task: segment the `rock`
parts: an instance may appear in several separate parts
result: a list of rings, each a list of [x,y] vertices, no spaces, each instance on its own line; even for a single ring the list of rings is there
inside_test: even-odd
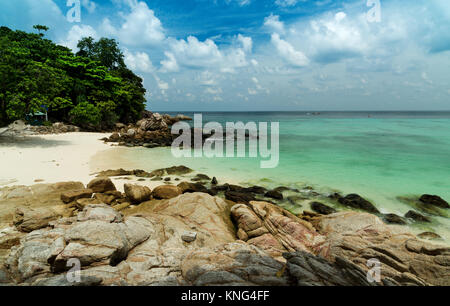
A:
[[[168,126],[163,117],[158,113],[154,113],[150,118],[145,118],[139,121],[137,124],[143,131],[149,131],[164,130],[168,129]]]
[[[450,272],[450,248],[431,244],[417,239],[414,235],[399,227],[393,227],[382,222],[380,218],[372,214],[352,212],[341,212],[326,216],[323,216],[314,224],[321,234],[326,235],[326,252],[321,253],[327,259],[333,261],[338,257],[346,259],[354,263],[366,272],[369,271],[368,260],[377,259],[381,265],[381,276],[382,280],[389,278],[402,285],[417,285],[421,286],[429,284],[443,286],[450,285],[450,280],[448,276]]]
[[[103,204],[91,205],[86,206],[83,211],[79,213],[77,217],[77,221],[80,222],[91,220],[98,220],[112,223],[115,222],[117,223],[122,222],[122,215],[107,205]]]
[[[52,280],[57,274],[68,270],[67,262],[71,259],[78,259],[84,268],[82,272],[85,276],[105,277],[101,270],[117,271],[114,267],[127,258],[128,253],[138,245],[147,240],[153,232],[153,223],[143,218],[130,216],[125,220],[116,220],[112,223],[110,218],[99,218],[99,216],[117,215],[117,211],[106,205],[102,207],[87,207],[78,217],[84,221],[75,221],[71,223],[55,223],[54,228],[45,229],[32,232],[21,239],[20,244],[12,249],[7,260],[8,273],[19,283],[26,282],[32,282],[38,278],[40,284],[52,284]],[[98,272],[92,273],[92,269]]]
[[[272,190],[265,193],[265,195],[263,196],[279,200],[282,200],[283,198],[283,196],[281,192],[276,190]]]
[[[252,186],[244,189],[246,190],[244,191],[256,194],[265,194],[267,191],[267,189],[263,187],[259,186]]]
[[[343,205],[373,213],[379,213],[378,209],[371,203],[360,196],[356,194],[350,194],[342,198],[341,196],[337,201]]]
[[[114,184],[109,177],[97,177],[88,183],[87,188],[91,189],[94,193],[104,193],[110,191],[116,191],[116,188]]]
[[[112,142],[116,142],[120,141],[120,137],[119,133],[115,132],[109,137],[109,141]]]
[[[179,113],[176,117],[177,120],[182,121],[192,121],[192,118],[188,116],[180,114]]]
[[[183,193],[187,193],[200,192],[208,193],[208,191],[206,187],[199,183],[181,182],[181,183],[177,185]]]
[[[429,218],[414,211],[410,210],[405,215],[406,218],[409,218],[415,220],[413,221],[424,222],[431,223],[431,220]]]
[[[424,194],[426,195],[422,195],[419,199],[422,203],[435,206],[446,209],[450,208],[450,207],[449,203],[444,200],[440,197],[435,195],[430,195]]]
[[[91,205],[107,204],[109,203],[106,203],[97,198],[83,198],[75,201],[77,209],[83,210],[86,206]]]
[[[178,196],[182,194],[183,193],[180,187],[176,186],[164,185],[162,185],[155,188],[152,193],[153,197],[157,199],[170,199]]]
[[[113,209],[117,211],[121,211],[130,207],[131,205],[131,203],[126,202],[113,206]]]
[[[176,166],[168,168],[165,169],[168,175],[181,175],[188,174],[192,172],[193,172],[193,170],[185,166],[181,166]]]
[[[339,257],[336,258],[334,263],[332,263],[320,256],[315,256],[307,252],[300,251],[293,253],[284,253],[283,255],[287,262],[286,267],[294,283],[293,285],[302,286],[375,286],[381,284],[371,283],[367,280],[367,273],[359,267],[350,261]]]
[[[152,194],[150,188],[144,186],[129,184],[125,184],[124,186],[124,190],[127,197],[127,198],[131,200],[131,202],[137,204],[150,200]]]
[[[337,212],[337,210],[333,208],[319,202],[313,202],[309,205],[311,205],[311,209],[318,213],[323,215],[327,215],[332,214]]]
[[[6,199],[10,199],[19,198],[28,197],[32,195],[32,192],[30,187],[23,186],[20,186],[16,187],[11,191],[7,194]]]
[[[94,195],[94,199],[97,201],[89,204],[99,204],[96,202],[98,202],[110,205],[117,199],[117,197],[113,195],[110,195],[98,193]]]
[[[91,198],[93,193],[93,190],[91,189],[83,189],[79,190],[69,191],[61,194],[61,199],[65,204],[70,203],[76,200],[83,198]]]
[[[134,172],[132,171],[128,171],[121,168],[122,169],[110,170],[102,171],[97,174],[97,177],[112,177],[119,176],[134,175]]]
[[[404,225],[408,223],[401,217],[397,215],[393,214],[384,214],[383,217],[383,219],[386,223],[391,224],[395,224]]]
[[[234,242],[218,246],[211,249],[202,249],[189,253],[182,262],[181,267],[182,278],[191,286],[278,286],[286,286],[290,284],[289,275],[284,271],[283,264],[275,260],[256,247],[240,242]]]
[[[204,181],[202,180],[208,181],[212,179],[208,176],[204,174],[198,174],[191,180],[194,181]]]
[[[181,239],[184,241],[189,243],[195,241],[197,237],[197,233],[195,232],[184,231],[181,237]]]
[[[230,191],[226,191],[225,194],[225,198],[236,203],[249,203],[252,201],[256,200],[256,198],[251,194],[242,192]]]
[[[216,177],[213,177],[213,178],[211,182],[212,185],[217,185],[218,183],[218,181]]]
[[[136,130],[134,129],[128,129],[127,132],[127,136],[132,137],[136,135]]]
[[[418,236],[419,238],[433,240],[437,239],[441,239],[443,238],[439,235],[435,233],[431,232],[425,232],[418,234]]]
[[[239,204],[232,206],[231,213],[233,218],[238,226],[239,230],[243,230],[248,238],[247,243],[257,246],[275,258],[284,261],[281,255],[285,252],[306,251],[316,254],[319,253],[324,246],[325,237],[316,232],[310,223],[306,222],[275,205],[265,202],[260,202],[252,201],[249,205]]]

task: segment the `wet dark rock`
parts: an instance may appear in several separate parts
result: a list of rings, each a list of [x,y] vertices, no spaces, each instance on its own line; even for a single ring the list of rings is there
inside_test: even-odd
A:
[[[435,233],[431,232],[424,232],[419,234],[418,233],[418,237],[424,239],[433,240],[437,239],[441,239],[443,238],[439,235]]]
[[[226,191],[225,194],[225,198],[236,203],[243,203],[247,204],[251,201],[255,201],[256,199],[253,194],[249,193],[240,192],[234,191]]]
[[[336,257],[334,263],[331,263],[322,257],[313,255],[306,252],[301,251],[294,253],[284,253],[283,256],[287,261],[286,267],[295,285],[300,286],[376,286],[381,284],[367,282],[367,273],[355,264],[343,258]]]
[[[384,214],[382,217],[384,221],[388,224],[396,224],[403,225],[407,224],[406,220],[403,218],[395,214]]]
[[[213,177],[213,178],[211,182],[212,185],[217,185],[218,183],[218,181],[216,177]]]
[[[371,203],[357,194],[350,194],[346,196],[338,198],[338,202],[343,205],[358,209],[359,209],[372,213],[380,213],[378,209]]]
[[[267,191],[267,189],[263,187],[259,186],[251,186],[253,187],[249,187],[245,189],[248,193],[249,192],[256,194],[265,194]]]
[[[406,219],[407,218],[409,218],[415,220],[413,221],[421,222],[425,222],[429,223],[432,221],[429,218],[421,214],[411,210],[405,214]]]
[[[450,208],[450,207],[449,203],[444,200],[440,197],[436,195],[432,195],[424,194],[426,195],[422,195],[419,199],[422,203],[435,206],[446,209]]]
[[[283,198],[283,197],[282,193],[276,190],[272,190],[265,193],[265,195],[263,196],[271,198],[278,200],[282,200]]]
[[[311,205],[311,209],[320,214],[325,215],[327,215],[338,212],[337,211],[337,210],[322,203],[318,202],[313,202],[309,205]]]
[[[208,193],[208,189],[206,187],[199,183],[181,182],[183,183],[178,184],[177,186],[181,189],[183,193],[190,193],[199,192]]]

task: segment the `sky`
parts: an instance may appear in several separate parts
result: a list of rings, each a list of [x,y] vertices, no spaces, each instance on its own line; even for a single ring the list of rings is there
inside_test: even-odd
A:
[[[158,111],[265,111],[384,110],[450,110],[450,0],[352,0],[342,1],[320,0],[56,0],[0,0],[0,25],[31,32],[33,24],[43,24],[50,28],[46,37],[75,51],[78,40],[89,35],[95,38],[107,37],[117,39],[124,54],[127,66],[144,79],[148,109]],[[80,15],[74,10],[80,3]]]

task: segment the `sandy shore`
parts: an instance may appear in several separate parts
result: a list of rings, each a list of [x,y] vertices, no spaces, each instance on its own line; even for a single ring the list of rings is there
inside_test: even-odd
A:
[[[68,134],[46,135],[19,137],[10,138],[8,137],[0,137],[0,186],[23,185],[31,185],[37,183],[51,183],[63,181],[71,181],[75,180],[87,183],[92,177],[92,173],[96,171],[91,166],[91,160],[98,153],[107,150],[112,150],[111,146],[106,144],[99,140],[104,137],[109,136],[109,134],[96,133],[66,133]],[[114,165],[114,160],[102,162],[105,167]]]

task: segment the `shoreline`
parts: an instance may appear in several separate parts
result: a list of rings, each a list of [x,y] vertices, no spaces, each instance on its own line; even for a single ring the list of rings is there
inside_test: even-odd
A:
[[[167,150],[163,148],[155,148],[150,151],[146,148],[135,147],[131,148],[104,143],[100,140],[111,133],[74,132],[76,133],[25,136],[7,140],[0,140],[1,155],[0,166],[4,170],[0,179],[0,188],[16,186],[29,186],[37,184],[48,184],[75,180],[86,184],[95,177],[98,172],[108,170],[121,168],[128,170],[140,169],[150,172],[154,170],[184,164],[182,160],[174,159],[167,160]],[[189,182],[195,174],[203,173],[212,177],[216,176],[221,184],[229,184],[245,186],[259,185],[268,188],[275,188],[282,185],[300,189],[312,187],[316,191],[323,195],[329,193],[346,191],[327,186],[305,183],[301,184],[290,183],[269,180],[264,183],[262,177],[259,181],[249,177],[245,181],[237,170],[234,177],[232,171],[226,172],[185,164],[194,170],[193,175],[183,176],[166,176],[171,179],[171,183]],[[431,229],[440,235],[446,243],[450,240],[450,232],[441,221],[447,221],[439,217],[435,217],[433,224],[427,225],[407,224],[408,230],[416,235],[425,231]],[[153,189],[165,183],[164,181],[158,181],[132,176],[110,177],[122,193],[124,183],[139,184]],[[298,214],[310,209],[309,204],[303,205],[283,204],[282,207]],[[378,207],[381,213],[393,213],[404,216],[404,204],[400,202],[398,207],[403,209],[393,209],[384,205]],[[352,192],[357,192],[370,201],[378,205],[382,202],[371,197],[366,193],[356,190],[348,190]],[[152,162],[144,165],[141,155],[150,158]],[[9,165],[20,163],[20,167],[13,167]]]

